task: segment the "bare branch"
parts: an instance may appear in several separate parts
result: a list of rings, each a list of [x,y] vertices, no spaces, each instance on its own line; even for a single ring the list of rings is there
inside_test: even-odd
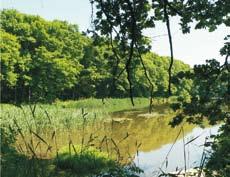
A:
[[[153,96],[153,88],[154,88],[149,76],[147,72],[147,69],[145,65],[142,57],[138,48],[137,44],[135,42],[136,47],[138,51],[138,55],[140,59],[142,66],[144,70],[145,77],[146,77],[150,85],[150,100],[149,109],[149,113],[153,112],[152,111]]]

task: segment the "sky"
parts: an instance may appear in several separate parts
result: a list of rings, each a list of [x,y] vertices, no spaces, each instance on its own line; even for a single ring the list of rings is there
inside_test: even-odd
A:
[[[177,18],[173,18],[171,21],[171,28],[173,40],[174,56],[177,59],[179,59],[192,66],[195,64],[201,64],[205,63],[205,60],[214,58],[221,62],[224,62],[224,57],[219,55],[219,49],[223,46],[224,42],[224,37],[229,33],[230,29],[225,26],[220,26],[216,31],[209,33],[208,30],[193,30],[188,34],[182,34],[179,27]],[[85,31],[90,28],[91,16],[91,8],[89,0],[1,0],[0,9],[16,9],[21,12],[29,14],[39,15],[44,18],[48,20],[52,20],[56,19],[63,20],[67,21],[73,24],[78,24],[80,31]],[[164,23],[158,22],[156,24],[156,28],[147,31],[144,33],[152,39],[152,51],[160,55],[166,56],[170,56],[168,37],[163,34],[167,34],[166,26]]]

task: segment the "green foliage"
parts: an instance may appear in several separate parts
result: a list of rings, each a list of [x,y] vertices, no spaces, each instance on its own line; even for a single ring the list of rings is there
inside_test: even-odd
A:
[[[78,69],[75,62],[67,59],[68,58],[56,58],[58,57],[55,52],[50,52],[44,47],[40,47],[36,49],[36,53],[33,57],[35,58],[33,64],[31,68],[32,77],[31,86],[37,86],[33,88],[34,96],[36,93],[36,98],[39,98],[47,100],[54,100],[60,91],[63,91],[64,89],[73,87],[75,82],[77,78],[76,77],[79,73]]]
[[[211,155],[207,164],[208,173],[207,176],[218,177],[228,177],[230,173],[230,153],[229,149],[230,145],[230,122],[227,122],[226,124],[222,126],[220,130],[220,134],[215,137],[215,140],[212,146],[213,153]]]
[[[179,103],[177,109],[183,109],[183,112],[181,114],[182,118],[187,116],[187,120],[194,123],[198,123],[202,121],[203,118],[207,117],[211,124],[213,124],[220,120],[224,120],[228,118],[229,110],[228,108],[229,104],[229,78],[230,76],[226,65],[220,65],[219,61],[213,60],[207,60],[207,64],[202,65],[198,65],[194,67],[194,73],[184,73],[184,76],[188,77],[193,79],[193,88],[190,93],[192,99],[185,101],[187,100],[179,100],[183,103]]]
[[[18,83],[22,77],[22,73],[25,71],[25,65],[26,61],[20,55],[20,45],[17,39],[17,37],[11,34],[4,31],[5,30],[0,30],[1,36],[1,42],[0,46],[1,58],[0,65],[1,63],[1,71],[0,75],[1,81],[1,93],[5,93],[0,95],[2,95],[2,100],[13,100],[14,91],[18,84]]]
[[[9,84],[15,86],[15,93],[8,93],[15,96],[16,102],[21,101],[53,100],[57,97],[59,93],[65,89],[73,87],[79,74],[81,67],[79,60],[83,55],[83,49],[87,40],[83,35],[78,32],[78,28],[74,25],[67,24],[66,22],[57,21],[49,22],[37,16],[28,15],[22,14],[14,10],[1,10],[1,25],[3,36],[3,43],[1,49],[3,56],[4,67],[7,68],[3,73],[8,85],[3,86],[3,90],[7,90],[9,88]],[[21,63],[21,70],[12,68],[17,63]],[[14,101],[11,99],[7,99],[7,98],[2,101]],[[7,60],[11,60],[10,65],[7,64]]]
[[[230,172],[229,161],[230,157],[229,152],[229,147],[230,143],[229,134],[230,112],[229,108],[230,102],[229,103],[230,98],[229,89],[230,88],[229,81],[230,75],[229,68],[229,64],[227,60],[229,53],[228,49],[226,53],[226,61],[222,66],[218,61],[214,60],[207,60],[206,64],[194,66],[194,73],[179,73],[181,79],[184,76],[193,79],[193,88],[190,93],[192,99],[185,101],[187,100],[182,100],[173,107],[176,109],[180,109],[181,111],[179,115],[177,115],[171,123],[174,125],[181,123],[185,119],[190,122],[198,124],[201,124],[204,119],[208,119],[208,121],[212,124],[222,121],[224,124],[220,130],[220,134],[215,137],[215,141],[212,143],[206,144],[212,147],[212,153],[208,155],[210,156],[207,163],[207,169],[209,176],[222,176],[227,177]],[[229,48],[229,43],[227,43],[224,48],[225,49]]]
[[[101,35],[109,39],[109,43],[115,56],[115,60],[117,63],[114,67],[113,78],[120,77],[121,73],[125,73],[128,84],[125,89],[127,90],[131,99],[132,104],[134,105],[133,99],[134,95],[134,90],[135,86],[134,83],[136,78],[135,75],[135,69],[138,65],[145,68],[144,63],[143,65],[142,55],[150,50],[150,41],[147,37],[143,35],[143,30],[150,27],[155,26],[150,17],[149,19],[148,13],[151,9],[147,0],[137,1],[133,2],[124,0],[110,1],[93,0],[89,1],[96,7],[96,19],[94,20],[95,30],[100,31],[100,35]],[[146,72],[145,71],[145,75],[148,79],[150,89],[151,93],[150,92],[151,98],[153,88],[152,84]],[[123,65],[122,69],[118,68],[120,63],[124,64]]]
[[[156,84],[151,82],[150,77],[142,58],[142,55],[150,51],[150,40],[145,36],[143,34],[146,29],[155,27],[155,22],[158,21],[166,22],[170,44],[171,56],[171,60],[170,65],[168,62],[168,70],[169,78],[168,91],[171,96],[171,81],[173,60],[173,50],[172,39],[170,29],[170,17],[177,16],[180,20],[180,26],[183,33],[190,33],[191,22],[195,22],[195,29],[207,28],[211,31],[214,31],[220,25],[224,24],[229,27],[229,4],[225,1],[222,0],[212,1],[205,0],[201,1],[197,0],[193,1],[184,1],[152,0],[153,1],[141,0],[134,1],[128,0],[116,0],[112,1],[90,0],[92,7],[96,6],[96,19],[94,19],[95,30],[94,35],[98,32],[103,36],[111,39],[110,46],[114,48],[114,43],[117,44],[118,49],[114,49],[112,49],[118,63],[123,59],[125,64],[124,69],[126,73],[129,86],[126,90],[129,91],[132,103],[133,103],[132,99],[135,86],[134,82],[142,80],[136,77],[136,68],[143,68],[145,77],[148,82],[148,89],[152,98]],[[188,92],[182,92],[183,96],[188,98]],[[190,83],[184,82],[182,84],[190,85]],[[137,89],[141,90],[141,86]],[[115,77],[117,74],[115,71]],[[162,89],[164,93],[164,89]]]
[[[94,97],[100,98],[107,97],[128,97],[129,86],[126,73],[122,72],[126,64],[126,58],[119,51],[122,46],[116,39],[112,41],[113,47],[109,46],[111,41],[108,37],[92,36],[91,38],[84,35],[79,32],[77,26],[60,21],[46,21],[38,16],[26,15],[13,10],[1,10],[1,28],[2,38],[1,49],[2,59],[1,64],[2,70],[1,77],[2,83],[1,92],[3,93],[2,102],[31,102],[38,101],[53,102],[56,98],[63,99],[70,99]],[[154,96],[165,96],[168,77],[167,70],[169,62],[169,58],[159,56],[150,52],[145,51],[142,57],[148,74],[154,87]],[[142,96],[146,97],[150,96],[149,90],[150,88],[149,82],[146,78],[144,70],[142,65],[138,58],[136,50],[132,64],[134,66],[131,76],[136,79],[133,82],[134,97]],[[177,95],[188,90],[191,86],[185,80],[182,84],[174,85],[174,94]],[[185,71],[189,70],[189,66],[177,60],[173,69],[174,75],[180,70]],[[120,59],[118,61],[114,51],[120,53]]]
[[[0,131],[1,143],[1,153],[3,154],[10,153],[14,153],[16,152],[13,146],[14,146],[14,144],[16,140],[16,138],[17,132],[12,129],[11,126],[7,127],[6,125],[1,125]]]
[[[81,58],[80,63],[84,66],[82,70],[81,71],[79,79],[76,85],[76,87],[78,90],[78,97],[107,97],[109,94],[109,87],[111,79],[112,76],[110,70],[111,72],[112,66],[111,68],[110,59],[113,63],[111,49],[107,46],[105,40],[102,41],[96,45],[94,44],[92,40],[90,40],[87,47],[85,48],[84,52],[84,56]]]
[[[110,168],[115,166],[116,164],[114,160],[108,156],[109,155],[104,152],[102,152],[93,147],[81,147],[81,145],[74,145],[69,148],[70,147],[65,147],[60,150],[58,156],[55,161],[58,168],[65,169],[69,169],[73,171],[78,174],[94,174],[99,173],[104,171],[104,172]]]
[[[116,176],[123,177],[139,177],[139,174],[144,172],[142,171],[144,170],[142,170],[134,164],[134,165],[132,164],[127,166],[121,167],[123,166],[117,166],[113,168],[111,168],[105,173],[99,174],[98,177],[118,177]]]
[[[168,69],[169,61],[170,61],[168,57],[162,57],[156,54],[152,53],[148,52],[150,53],[146,53],[143,57],[143,60],[146,66],[146,69],[149,74],[150,79],[153,84],[153,86],[154,96],[165,97],[167,97],[168,81]],[[137,89],[133,89],[138,91],[138,95],[146,96],[150,96],[149,93],[149,85],[147,79],[144,74],[144,70],[140,67],[138,67],[136,73],[136,78],[135,87],[137,87]],[[180,96],[183,94],[188,94],[190,90],[192,85],[192,81],[188,79],[184,79],[179,83],[174,83],[173,86],[173,95]],[[189,66],[178,60],[175,60],[174,65],[172,69],[172,74],[176,76],[180,71],[185,71],[183,72],[189,71],[191,70]]]
[[[183,33],[189,33],[191,28],[191,22],[195,22],[195,29],[199,29],[208,28],[210,32],[216,30],[219,25],[223,24],[229,27],[230,23],[228,16],[229,12],[229,7],[230,7],[228,2],[224,0],[220,0],[214,1],[205,0],[199,1],[201,0],[185,1],[180,1],[174,0],[176,1],[160,0],[153,0],[152,3],[152,7],[154,11],[154,16],[156,20],[166,21],[165,20],[163,9],[164,4],[166,4],[167,10],[168,15],[172,17],[175,16],[179,16],[180,20],[181,29]]]
[[[19,54],[20,45],[18,42],[16,37],[2,30],[1,31],[1,81],[5,83],[8,87],[12,87],[16,85],[17,79],[18,79],[17,66],[19,64],[20,58]]]
[[[213,32],[220,24],[230,25],[229,16],[229,2],[224,0],[210,1],[206,0],[182,1],[154,0],[150,2],[146,0],[142,1],[118,0],[111,1],[91,0],[96,3],[96,19],[94,20],[95,28],[104,38],[99,37],[94,33],[94,41],[78,32],[78,28],[74,25],[59,21],[48,22],[37,16],[26,15],[13,10],[1,10],[1,32],[2,36],[1,49],[2,58],[1,63],[1,78],[2,84],[1,91],[4,95],[3,100],[7,102],[12,101],[16,102],[25,101],[52,101],[56,98],[64,99],[95,96],[99,97],[114,96],[127,96],[127,91],[130,91],[130,95],[142,96],[150,96],[147,91],[152,87],[155,96],[165,96],[168,63],[168,59],[158,66],[158,59],[151,61],[153,54],[149,53],[150,47],[150,41],[142,33],[147,28],[152,28],[157,20],[165,22],[170,17],[179,15],[181,28],[183,33],[190,32],[190,22],[196,21],[195,29],[207,28]],[[196,66],[193,73],[188,72],[189,68],[179,63],[174,66],[174,75],[180,75],[179,71],[184,69],[189,77],[188,79],[181,77],[175,80],[173,89],[174,95],[180,95],[178,104],[173,108],[182,108],[181,114],[177,116],[175,123],[179,123],[186,117],[189,122],[200,123],[204,117],[208,117],[210,124],[222,120],[226,123],[225,128],[213,146],[214,152],[208,167],[217,171],[217,175],[228,175],[229,169],[228,162],[229,158],[225,148],[229,145],[228,133],[229,115],[229,65],[228,60],[229,54],[229,41],[225,45],[220,51],[222,55],[226,55],[225,64],[221,65],[215,60],[208,61],[206,65]],[[213,157],[217,158],[222,155],[227,158],[218,159],[220,165],[213,165],[212,161]],[[42,124],[42,119],[36,119],[37,123]],[[95,42],[95,36],[100,42]],[[126,73],[122,74],[125,68]],[[115,87],[118,92],[114,92]],[[106,46],[110,44],[111,48]]]

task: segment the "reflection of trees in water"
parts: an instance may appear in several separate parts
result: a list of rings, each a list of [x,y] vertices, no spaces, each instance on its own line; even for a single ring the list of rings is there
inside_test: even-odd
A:
[[[143,110],[140,111],[121,113],[120,116],[125,116],[128,118],[133,117],[133,119],[129,119],[123,123],[115,122],[113,125],[113,131],[112,135],[114,139],[119,140],[123,138],[126,135],[127,131],[130,135],[121,145],[122,148],[129,145],[129,148],[134,154],[136,150],[135,147],[135,142],[137,141],[142,144],[139,150],[146,152],[152,150],[159,148],[165,144],[172,143],[178,134],[180,128],[177,127],[173,128],[169,125],[169,123],[174,115],[165,105],[162,105],[154,107],[157,111],[155,117],[145,118],[141,115],[147,112]],[[184,124],[185,133],[189,133],[195,126],[194,125]]]
[[[161,146],[165,144],[171,143],[176,139],[174,138],[178,135],[179,129],[180,128],[171,128],[168,124],[172,117],[173,116],[160,116],[162,117],[144,119],[142,118],[138,118],[134,120],[130,121],[126,121],[126,122],[121,124],[119,123],[115,123],[113,128],[114,130],[112,135],[114,139],[119,140],[123,138],[126,134],[127,132],[131,135],[124,141],[120,144],[121,149],[127,149],[129,145],[129,150],[131,154],[136,153],[136,149],[135,144],[136,141],[142,144],[139,150],[147,152],[156,149],[160,148]],[[195,126],[193,125],[189,125],[185,124],[184,129],[186,133],[190,132]]]

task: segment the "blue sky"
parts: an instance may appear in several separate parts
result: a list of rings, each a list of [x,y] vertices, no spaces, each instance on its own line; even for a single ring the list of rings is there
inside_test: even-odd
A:
[[[204,63],[206,59],[216,58],[223,63],[224,57],[219,56],[219,49],[223,46],[224,40],[223,40],[226,35],[229,34],[230,29],[224,26],[220,26],[215,32],[210,33],[206,30],[192,30],[190,34],[183,35],[179,29],[178,21],[175,17],[171,22],[172,33],[173,37],[174,53],[175,58],[179,59],[191,65]],[[65,20],[71,23],[78,24],[81,31],[85,31],[88,28],[90,28],[90,21],[91,9],[90,5],[89,0],[1,0],[1,9],[6,8],[13,8],[19,10],[20,12],[39,15],[46,19],[50,20],[57,19],[61,20]],[[147,30],[145,34],[153,39],[152,46],[152,50],[158,54],[166,56],[170,55],[168,40],[167,36],[153,37],[167,33],[165,26],[165,24],[158,22],[155,29]]]

